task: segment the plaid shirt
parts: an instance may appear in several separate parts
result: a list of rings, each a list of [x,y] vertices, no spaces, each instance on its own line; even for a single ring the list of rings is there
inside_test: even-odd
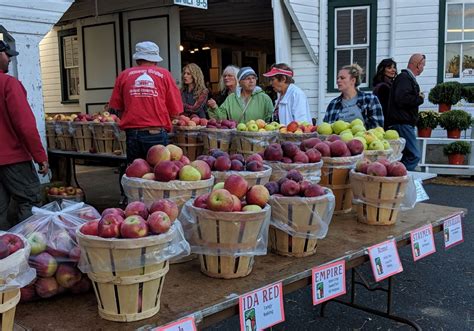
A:
[[[357,90],[357,100],[356,104],[361,111],[365,124],[366,128],[369,129],[374,128],[378,126],[383,127],[384,125],[384,120],[382,108],[377,96],[371,93],[367,93]],[[343,109],[342,98],[342,93],[340,96],[332,100],[328,105],[324,119],[324,122],[332,123],[338,120],[340,111]]]

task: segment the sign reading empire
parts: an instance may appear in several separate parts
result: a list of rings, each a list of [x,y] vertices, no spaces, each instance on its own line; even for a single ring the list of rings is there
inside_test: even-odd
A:
[[[203,9],[208,9],[208,1],[206,0],[174,0],[174,4],[179,5],[188,6]]]

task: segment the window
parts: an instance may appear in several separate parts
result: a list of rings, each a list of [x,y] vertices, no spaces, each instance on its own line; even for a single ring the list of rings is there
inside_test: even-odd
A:
[[[363,68],[364,72],[361,78],[361,88],[368,88],[375,68],[375,51],[376,21],[377,5],[376,1],[330,1],[329,2],[328,52],[328,91],[332,92],[337,91],[336,78],[339,69],[346,65],[357,63]]]
[[[77,34],[75,29],[71,30],[63,31],[59,32],[59,37],[61,60],[62,99],[63,103],[72,102],[78,102],[80,93],[79,90],[79,60],[78,39]]]

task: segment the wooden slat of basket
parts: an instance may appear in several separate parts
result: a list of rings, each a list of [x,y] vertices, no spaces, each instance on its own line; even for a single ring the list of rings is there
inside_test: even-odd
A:
[[[182,148],[184,154],[192,161],[196,160],[197,157],[203,153],[204,144],[201,135],[196,134],[196,132],[182,131],[176,131],[175,135],[175,139],[176,145]]]
[[[335,198],[335,209],[334,214],[346,213],[351,211],[352,207],[352,191],[351,186],[349,180],[349,176],[350,168],[336,168],[325,166],[323,166],[322,170],[321,185],[325,186],[329,188],[333,191]]]
[[[165,277],[164,276],[156,281],[143,282],[142,295],[142,311],[146,311],[153,308],[157,306],[160,307],[159,303],[160,301],[160,297],[161,291],[163,287]],[[149,269],[150,266],[154,269],[158,268],[162,269],[166,267],[167,261],[164,262],[157,265],[147,266],[146,269]],[[149,272],[152,270],[148,270],[145,272]]]
[[[203,131],[203,136],[202,134],[204,154],[208,154],[211,149],[219,149],[226,152],[230,150],[233,134],[236,131],[231,129],[225,130],[214,130],[208,129]]]
[[[20,289],[17,289],[4,292],[0,292],[0,312],[2,324],[1,325],[1,331],[12,331],[14,326],[14,318],[17,305],[20,299]]]
[[[93,140],[92,133],[89,127],[89,123],[85,122],[73,122],[72,125],[74,131],[73,135],[77,151],[82,152],[89,152],[93,145]]]

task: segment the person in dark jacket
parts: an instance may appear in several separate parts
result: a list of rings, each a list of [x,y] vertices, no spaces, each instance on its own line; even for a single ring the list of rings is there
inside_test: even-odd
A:
[[[391,87],[394,80],[397,74],[397,65],[395,61],[391,58],[387,58],[382,60],[377,67],[377,72],[373,79],[373,92],[378,98],[381,104],[383,112],[385,119],[387,116],[388,106]]]
[[[426,60],[425,55],[417,53],[411,56],[408,64],[407,69],[402,70],[400,74],[394,80],[390,94],[388,111],[386,119],[387,128],[397,130],[400,136],[406,139],[406,144],[401,162],[405,165],[408,170],[414,170],[419,162],[421,156],[417,145],[415,129],[418,118],[418,111],[419,107],[424,101],[424,95],[421,91],[416,79],[423,71],[425,66]]]

